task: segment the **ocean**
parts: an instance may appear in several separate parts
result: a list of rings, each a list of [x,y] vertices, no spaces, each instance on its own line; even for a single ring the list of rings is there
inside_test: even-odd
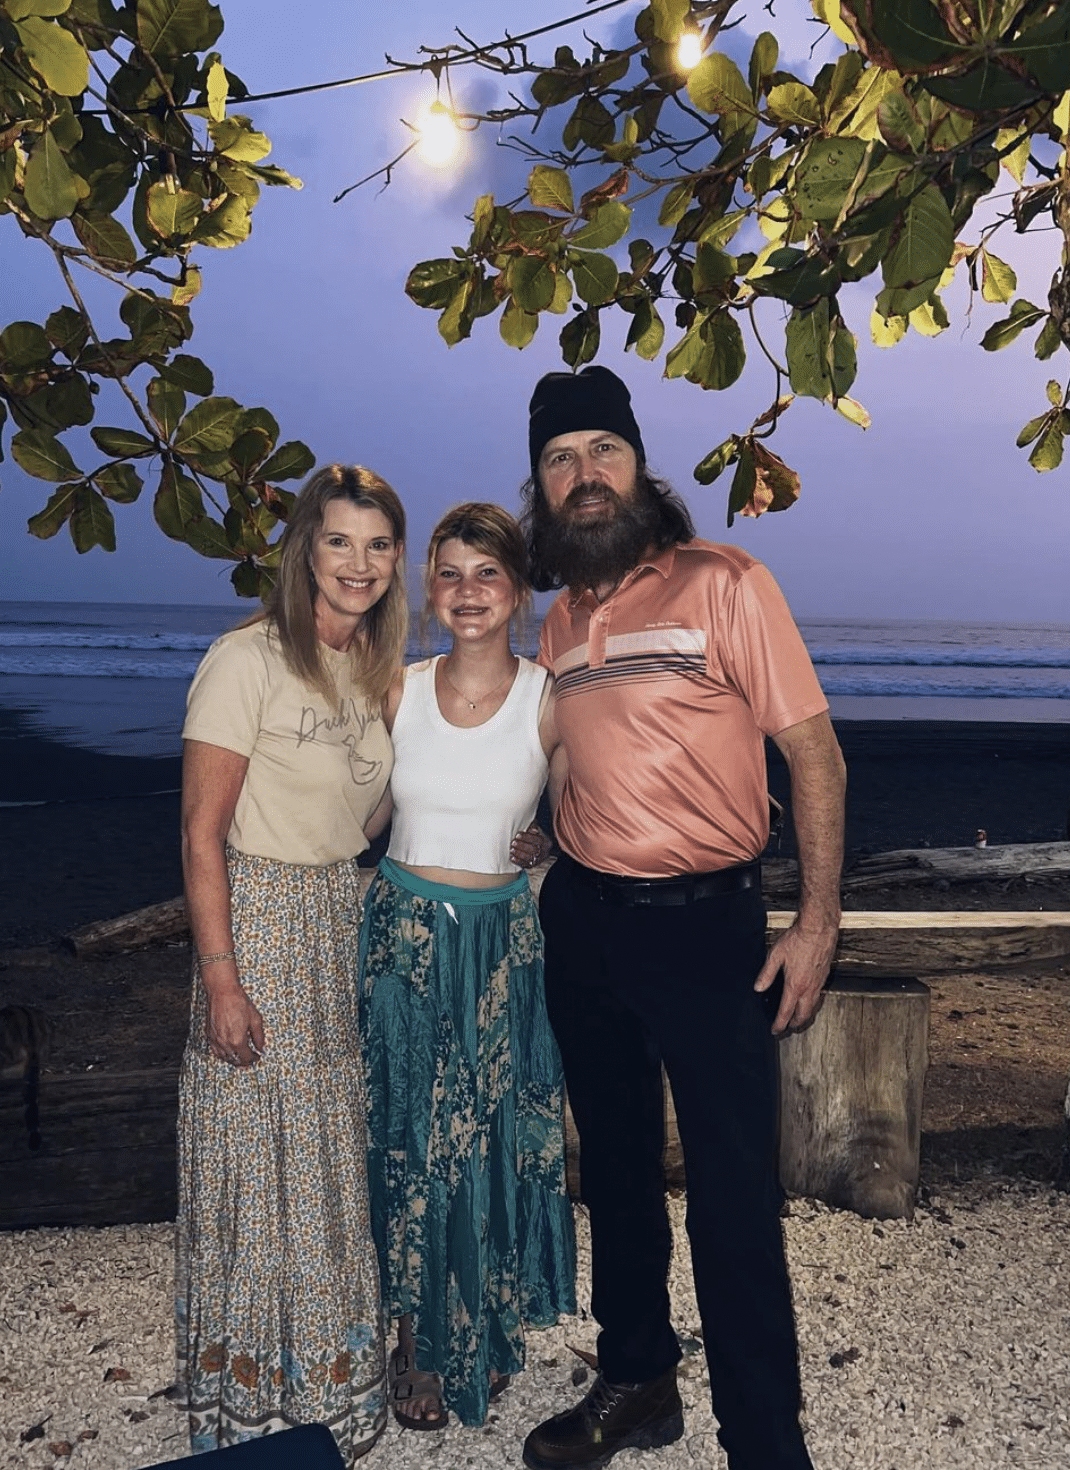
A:
[[[7,716],[0,729],[10,737],[28,733],[107,755],[150,757],[178,755],[186,686],[210,641],[243,618],[243,606],[21,602],[0,602],[0,714]],[[799,623],[836,719],[956,719],[1001,722],[1070,722],[1070,626],[892,620],[812,620]],[[412,657],[423,651],[414,643]]]

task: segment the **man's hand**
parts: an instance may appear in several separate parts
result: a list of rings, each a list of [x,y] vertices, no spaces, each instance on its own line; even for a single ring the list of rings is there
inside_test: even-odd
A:
[[[828,715],[820,714],[781,731],[773,738],[788,764],[794,824],[799,858],[800,890],[799,910],[793,925],[773,946],[754,986],[757,991],[769,990],[779,973],[783,973],[784,993],[772,1028],[775,1035],[805,1025],[815,1012],[836,947],[840,915],[839,886],[843,849],[845,773],[843,760]]]
[[[774,1034],[780,1036],[790,1029],[799,1029],[807,1024],[818,1008],[822,991],[836,947],[838,927],[834,925],[817,929],[800,930],[797,922],[775,941],[753,988],[759,992],[767,991],[782,971],[784,981],[782,998],[772,1028]]]

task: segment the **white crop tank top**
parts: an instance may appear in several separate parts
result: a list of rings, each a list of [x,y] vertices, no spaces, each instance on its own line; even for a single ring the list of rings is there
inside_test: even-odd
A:
[[[391,781],[394,809],[388,857],[410,866],[451,868],[493,874],[519,871],[509,856],[513,836],[532,822],[548,773],[548,763],[539,738],[538,717],[548,672],[521,657],[514,682],[501,707],[483,724],[472,729],[453,726],[442,715],[435,692],[436,657],[422,668],[406,668],[402,695],[393,728],[394,763]]]

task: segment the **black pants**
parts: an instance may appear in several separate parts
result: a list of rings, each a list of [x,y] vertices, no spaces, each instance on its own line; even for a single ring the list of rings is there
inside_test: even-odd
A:
[[[671,1239],[664,1198],[662,1063],[671,1085],[686,1169],[688,1234],[715,1412],[732,1470],[808,1470],[810,1463],[798,1425],[799,1389],[796,1340],[779,1213],[782,1197],[776,1170],[776,1045],[770,1030],[775,1007],[751,988],[766,955],[764,905],[757,888],[715,896],[685,906],[625,907],[604,901],[571,860],[563,857],[547,875],[541,897],[548,1010],[563,1058],[569,1097],[581,1141],[581,1192],[591,1220],[593,1312],[601,1328],[598,1344],[599,1368],[611,1382],[639,1382],[657,1377],[679,1360],[667,1286]]]

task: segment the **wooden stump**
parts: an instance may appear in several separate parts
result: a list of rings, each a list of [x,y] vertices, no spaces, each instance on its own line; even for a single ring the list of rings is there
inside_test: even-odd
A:
[[[923,1085],[928,1062],[929,990],[915,979],[867,976],[831,979],[821,1009],[810,1027],[780,1043],[781,1110],[780,1171],[784,1189],[872,1218],[912,1218],[919,1175]]]

